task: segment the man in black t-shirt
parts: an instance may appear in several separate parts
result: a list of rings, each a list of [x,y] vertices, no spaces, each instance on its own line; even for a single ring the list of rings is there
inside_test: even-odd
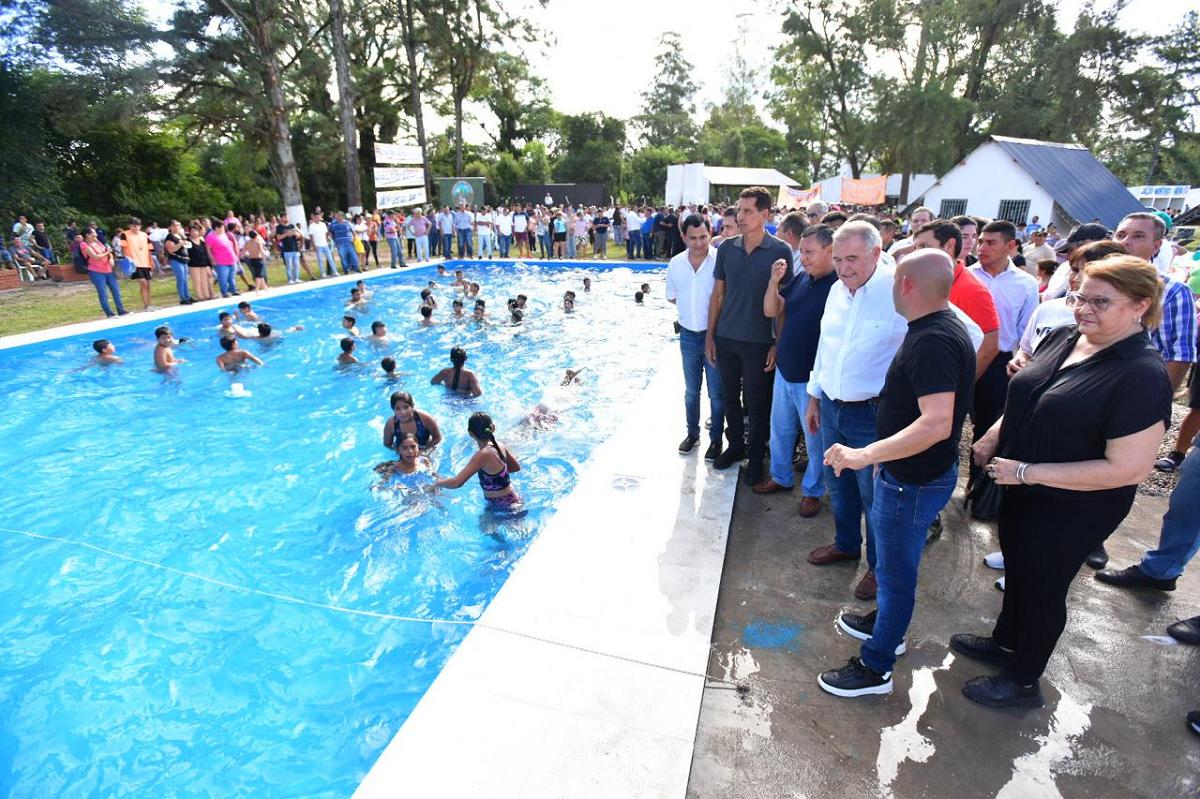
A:
[[[955,264],[941,250],[923,249],[903,258],[896,268],[893,289],[895,308],[908,322],[908,329],[887,373],[877,408],[877,441],[859,450],[836,443],[825,452],[825,461],[838,474],[845,469],[859,470],[875,464],[874,496],[870,511],[876,551],[877,610],[865,615],[843,613],[837,623],[847,633],[864,641],[859,657],[851,658],[847,666],[819,674],[818,684],[829,693],[845,697],[891,693],[894,659],[905,651],[904,637],[913,613],[919,564],[929,525],[949,499],[958,479],[957,454],[963,421],[971,404],[975,378],[975,352],[965,326],[948,307]]]

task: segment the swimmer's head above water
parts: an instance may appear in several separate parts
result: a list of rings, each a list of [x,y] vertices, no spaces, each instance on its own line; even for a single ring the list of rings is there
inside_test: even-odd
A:
[[[257,331],[260,338],[269,338],[272,333],[272,328],[270,324],[265,322],[257,324]]]
[[[382,359],[380,363],[385,374],[389,376],[395,376],[396,364],[395,359],[389,356]]]
[[[107,339],[100,339],[93,342],[92,346],[96,353],[100,355],[112,354],[115,350],[115,346]]]

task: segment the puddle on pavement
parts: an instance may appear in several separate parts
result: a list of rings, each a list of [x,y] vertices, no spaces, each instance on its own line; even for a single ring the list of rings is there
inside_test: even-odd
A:
[[[908,760],[918,763],[925,763],[935,752],[934,744],[918,731],[918,723],[928,707],[929,700],[936,690],[935,672],[947,670],[954,660],[954,654],[948,653],[940,666],[920,668],[913,671],[912,685],[909,690],[910,710],[898,724],[884,728],[881,732],[879,753],[876,762],[878,793],[881,799],[890,799],[894,796],[891,787],[898,774],[900,765]]]
[[[1037,737],[1038,749],[1017,759],[1013,762],[1013,774],[1008,783],[997,794],[996,799],[1022,799],[1035,796],[1041,799],[1063,799],[1055,783],[1054,774],[1056,767],[1075,755],[1074,749],[1079,737],[1090,725],[1091,704],[1081,704],[1063,693],[1051,719],[1047,733]]]

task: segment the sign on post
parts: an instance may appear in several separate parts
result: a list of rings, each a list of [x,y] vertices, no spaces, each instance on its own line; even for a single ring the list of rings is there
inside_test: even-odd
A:
[[[373,169],[375,188],[388,188],[420,186],[424,186],[424,172],[422,167],[377,167]]]
[[[392,143],[376,143],[374,147],[375,163],[408,165],[423,164],[420,147],[416,145],[404,145]]]
[[[395,191],[376,192],[376,208],[381,209],[421,205],[426,202],[426,189],[422,186],[417,188],[412,188]]]

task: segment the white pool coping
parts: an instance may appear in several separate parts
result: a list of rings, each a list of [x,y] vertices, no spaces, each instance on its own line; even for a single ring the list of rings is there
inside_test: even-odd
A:
[[[666,346],[649,386],[631,401],[616,434],[597,448],[581,473],[577,486],[560,504],[491,603],[361,783],[353,799],[424,796],[502,799],[509,797],[657,797],[679,799],[686,793],[738,470],[714,471],[702,460],[703,443],[687,456],[679,456],[676,445],[683,434],[683,383],[677,348]]]

